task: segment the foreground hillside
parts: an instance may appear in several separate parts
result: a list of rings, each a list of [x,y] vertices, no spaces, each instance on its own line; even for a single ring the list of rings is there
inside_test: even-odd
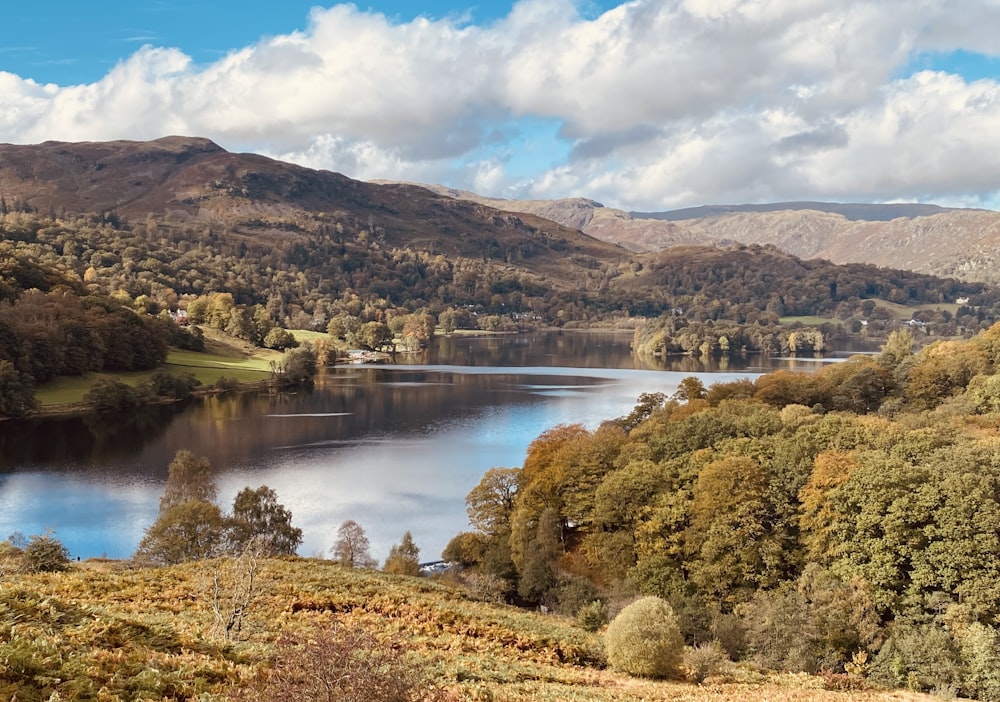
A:
[[[999,282],[997,261],[1000,254],[1000,213],[992,211],[942,208],[929,205],[849,205],[833,203],[779,203],[757,206],[705,207],[658,213],[625,212],[582,198],[555,200],[504,200],[438,186],[426,186],[436,193],[513,212],[531,213],[580,230],[593,237],[617,244],[636,252],[657,251],[681,245],[772,245],[803,259],[821,258],[836,263],[865,263],[972,281]]]
[[[636,680],[603,670],[600,640],[564,619],[474,601],[460,592],[429,581],[347,569],[327,561],[293,559],[260,562],[261,594],[250,601],[241,634],[228,641],[221,635],[213,603],[213,583],[220,582],[223,596],[236,591],[226,561],[211,561],[159,569],[130,569],[123,564],[85,563],[70,572],[39,575],[4,575],[0,581],[0,697],[25,702],[50,699],[181,700],[262,699],[268,669],[276,676],[292,669],[331,674],[322,661],[357,662],[358,650],[375,651],[383,668],[425,690],[423,700],[692,700],[920,700],[923,696],[899,693],[824,691],[820,679],[806,676],[770,676],[735,668],[701,685]],[[367,699],[410,699],[387,694]],[[230,600],[221,597],[222,612]]]

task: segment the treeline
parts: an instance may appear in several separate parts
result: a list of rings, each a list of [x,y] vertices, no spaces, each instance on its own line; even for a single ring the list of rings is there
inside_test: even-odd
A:
[[[626,320],[633,317],[656,317],[679,309],[689,321],[728,320],[742,325],[774,320],[783,315],[825,315],[846,319],[860,311],[865,302],[876,297],[906,305],[969,300],[954,323],[973,332],[996,320],[1000,296],[988,286],[863,265],[838,266],[822,261],[802,261],[769,247],[681,248],[653,255],[622,255],[610,261],[568,254],[541,246],[528,258],[503,254],[503,241],[496,250],[472,256],[462,248],[460,234],[404,243],[378,224],[306,214],[224,225],[186,223],[149,216],[142,222],[127,222],[111,214],[55,219],[32,213],[13,212],[0,217],[1,257],[21,264],[27,260],[108,294],[121,293],[152,313],[184,307],[192,299],[220,293],[230,295],[236,308],[248,312],[235,326],[252,337],[264,317],[276,327],[324,330],[333,319],[346,316],[359,321],[388,323],[393,315],[429,314],[436,318],[447,311],[469,313],[463,324],[506,327],[532,321],[561,326]]]
[[[530,257],[537,272],[491,254],[473,258],[432,253],[444,239],[425,243],[431,250],[388,244],[392,237],[374,223],[331,222],[318,215],[232,225],[196,225],[148,217],[142,223],[125,222],[112,213],[60,219],[35,213],[9,212],[0,218],[0,414],[17,415],[31,410],[34,386],[58,375],[153,368],[165,358],[167,346],[203,349],[200,325],[210,326],[259,346],[285,350],[296,345],[287,328],[327,331],[348,346],[379,349],[426,347],[437,325],[447,332],[457,329],[516,330],[532,325],[636,324],[636,316],[660,318],[638,329],[635,347],[638,351],[715,355],[786,350],[816,350],[854,331],[858,313],[877,319],[879,309],[867,294],[906,304],[965,300],[955,316],[942,311],[929,328],[936,334],[972,333],[997,319],[1000,297],[991,287],[866,266],[837,266],[821,261],[801,261],[771,248],[681,249],[648,257],[607,261],[555,255],[543,246]],[[834,314],[846,324],[813,329],[787,329],[778,325],[778,314]],[[185,314],[190,327],[173,323]]]
[[[841,324],[825,324],[817,326],[789,325],[780,324],[777,319],[750,324],[722,321],[692,321],[685,317],[671,314],[638,326],[633,335],[632,349],[637,353],[655,355],[686,354],[690,355],[736,357],[750,353],[768,354],[806,352],[823,353],[833,345],[851,338],[848,330]]]
[[[449,545],[445,556],[467,566],[465,580],[484,596],[547,605],[597,627],[619,603],[639,594],[659,596],[671,602],[688,645],[715,647],[734,660],[750,660],[770,669],[862,675],[878,684],[1000,700],[1000,578],[994,565],[1000,561],[1000,436],[1000,324],[968,342],[937,342],[913,354],[909,330],[894,333],[879,357],[855,357],[812,374],[783,372],[706,387],[688,377],[673,398],[646,393],[632,413],[589,431],[578,425],[552,428],[533,441],[522,468],[492,468],[466,499],[473,531],[458,535]]]
[[[864,301],[879,299],[902,305],[950,303],[967,298],[966,307],[958,315],[970,317],[964,322],[976,328],[982,320],[976,308],[985,306],[990,315],[995,315],[998,307],[989,286],[936,277],[909,271],[882,268],[866,264],[835,265],[821,259],[801,260],[770,245],[737,245],[725,249],[704,247],[676,247],[654,255],[636,277],[643,286],[654,286],[672,299],[674,308],[697,308],[690,318],[701,321],[726,319],[741,323],[756,323],[763,313],[776,318],[786,316],[819,316],[846,319],[858,313],[872,314],[875,305]]]

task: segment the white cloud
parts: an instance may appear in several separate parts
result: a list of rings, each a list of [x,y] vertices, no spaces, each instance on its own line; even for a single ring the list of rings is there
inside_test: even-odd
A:
[[[514,189],[541,197],[586,196],[633,209],[654,209],[694,204],[803,198],[879,200],[920,198],[996,202],[995,174],[1000,166],[1000,84],[938,72],[904,76],[905,67],[919,52],[963,50],[1000,54],[1000,7],[991,0],[632,0],[590,20],[573,0],[521,0],[504,19],[482,26],[470,25],[463,16],[400,23],[346,4],[313,11],[304,30],[235,50],[208,66],[197,66],[177,49],[142,47],[94,84],[68,87],[43,86],[0,71],[0,141],[28,143],[46,140],[144,139],[175,133],[206,136],[233,150],[256,151],[357,177],[436,181],[501,195]],[[500,124],[521,118],[560,120],[563,139],[573,142],[571,156],[526,182],[506,170],[501,150],[483,148]]]

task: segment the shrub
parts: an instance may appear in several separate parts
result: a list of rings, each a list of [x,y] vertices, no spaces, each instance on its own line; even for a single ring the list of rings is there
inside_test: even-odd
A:
[[[157,369],[153,374],[149,382],[155,396],[173,399],[187,399],[191,397],[195,388],[202,384],[191,372],[175,375],[164,369]]]
[[[226,376],[220,376],[214,383],[215,388],[220,391],[226,392],[238,389],[240,385],[240,383],[238,379]]]
[[[84,402],[90,404],[99,413],[119,413],[133,410],[141,404],[140,394],[135,389],[123,382],[110,378],[98,378],[84,396]]]
[[[608,615],[607,606],[601,600],[595,600],[581,607],[577,613],[577,620],[580,626],[586,630],[592,632],[596,632],[608,622]]]
[[[878,685],[952,695],[957,688],[961,677],[961,664],[955,644],[943,627],[933,624],[914,624],[905,623],[896,625],[889,638],[882,647],[871,666],[870,679]]]
[[[689,681],[700,684],[707,678],[720,675],[726,671],[730,664],[729,658],[721,645],[716,640],[706,644],[701,644],[695,647],[685,647],[683,655],[683,669]]]
[[[21,555],[23,571],[31,573],[46,572],[57,572],[67,570],[69,562],[69,553],[65,546],[48,531],[43,535],[31,535]]]
[[[555,598],[555,608],[556,612],[565,616],[574,616],[585,606],[598,598],[598,591],[590,582],[582,578],[569,578],[561,581],[552,593]]]
[[[962,693],[976,699],[992,702],[1000,700],[1000,637],[996,629],[977,622],[969,625],[961,634],[959,644],[965,673],[962,686]]]
[[[673,610],[667,602],[657,597],[644,597],[624,608],[609,625],[605,637],[608,661],[612,669],[638,676],[656,678],[678,677],[684,644]]]
[[[360,627],[340,622],[330,628],[306,634],[287,634],[277,641],[270,669],[262,673],[249,685],[235,691],[232,698],[242,701],[290,702],[301,700],[333,700],[347,702],[376,701],[383,702],[436,702],[450,699],[449,695],[431,682],[429,673],[413,662],[407,660],[397,639],[384,644]]]

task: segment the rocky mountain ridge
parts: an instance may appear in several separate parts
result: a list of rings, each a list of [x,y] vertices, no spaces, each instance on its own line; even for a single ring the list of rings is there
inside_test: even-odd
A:
[[[776,203],[765,205],[701,207],[662,213],[625,212],[582,198],[555,200],[503,200],[438,186],[425,186],[443,195],[476,201],[499,209],[536,214],[635,251],[655,251],[683,245],[771,244],[802,259],[823,258],[835,263],[865,263],[981,282],[1000,282],[1000,212],[971,209],[955,209],[919,204]]]

